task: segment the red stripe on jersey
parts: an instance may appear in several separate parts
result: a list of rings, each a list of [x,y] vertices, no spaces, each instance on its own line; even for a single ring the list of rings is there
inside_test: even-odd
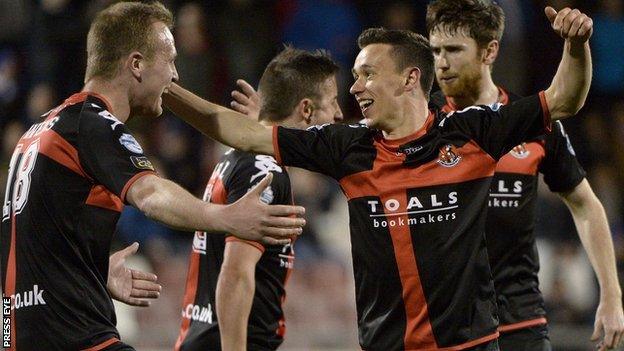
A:
[[[545,91],[540,91],[539,94],[540,101],[543,113],[544,123],[545,128],[547,132],[551,132],[552,130],[552,122],[548,105],[545,96]]]
[[[103,349],[120,341],[118,338],[114,337],[112,338],[107,340],[97,345],[91,347],[87,349],[83,349],[79,351],[98,351]]]
[[[48,130],[40,136],[40,146],[39,153],[46,155],[49,158],[69,169],[83,177],[91,179],[85,172],[80,164],[78,152],[71,144],[53,130]]]
[[[211,194],[210,201],[211,203],[220,204],[227,204],[227,193],[225,189],[221,178],[215,178],[213,184],[212,192]]]
[[[123,204],[120,198],[115,195],[107,189],[102,185],[96,185],[91,188],[91,190],[86,200],[86,204],[119,212],[121,212],[123,208]]]
[[[404,338],[405,349],[427,349],[431,348],[436,349],[437,345],[429,319],[427,304],[421,283],[416,260],[409,226],[396,226],[388,228],[392,239],[397,266],[402,286],[402,294],[406,315],[406,319],[407,323]],[[382,202],[386,202],[390,197],[398,200],[402,203],[407,203],[406,195],[404,191],[393,193],[381,197]],[[407,223],[409,217],[405,214],[397,216],[387,216],[388,220],[403,220]]]
[[[499,326],[498,331],[502,333],[508,332],[531,327],[539,325],[543,325],[547,323],[547,322],[546,318],[542,317],[543,318],[532,319],[534,320],[529,320],[517,323],[507,325],[503,325]]]
[[[280,307],[281,311],[284,311],[284,304],[286,300],[286,292],[285,288],[290,277],[292,273],[293,269],[287,269],[283,284],[284,288],[284,293],[281,297],[280,302]],[[275,333],[283,338],[284,338],[286,333],[285,317],[283,313],[278,323],[278,328]],[[296,240],[296,237],[291,240],[291,249],[292,255],[288,258],[288,262],[290,267],[294,267],[294,256],[295,258],[294,244]]]
[[[144,171],[134,175],[124,186],[121,192],[120,197],[121,201],[125,203],[125,198],[127,194],[127,192],[133,183],[137,181],[140,178],[147,175],[152,174],[157,175],[155,172],[151,171]]]
[[[272,135],[272,141],[274,153],[275,158],[278,164],[282,165],[282,161],[278,140],[278,126],[274,126],[273,128]]]
[[[4,284],[6,296],[11,296],[15,294],[16,278],[16,253],[15,249],[16,243],[16,218],[14,212],[11,215],[11,241],[7,266],[7,272],[5,284]],[[12,342],[9,351],[16,351],[16,336],[15,313],[15,309],[11,307],[11,338]],[[14,301],[12,298],[11,305]]]
[[[539,166],[545,156],[545,150],[542,142],[538,142],[536,141],[517,146],[510,152],[503,156],[499,161],[496,167],[496,173],[510,173],[531,175],[533,176],[537,175]],[[517,148],[521,148],[523,152],[528,152],[525,157],[523,157],[517,153]]]
[[[456,150],[458,154],[462,158],[456,166],[447,168],[440,165],[435,159],[426,164],[413,168],[405,167],[402,163],[404,159],[404,155],[397,156],[396,151],[384,147],[376,141],[377,156],[372,170],[353,174],[340,179],[340,184],[348,199],[370,196],[378,196],[394,189],[406,189],[457,183],[493,176],[496,164],[495,160],[481,149],[475,142],[471,141]]]
[[[189,305],[193,305],[194,303],[197,291],[199,275],[200,255],[198,252],[192,251],[191,254],[189,267],[187,275],[186,289],[182,304],[182,311],[184,312]],[[174,351],[179,351],[190,327],[191,319],[185,317],[183,312],[183,316],[179,335],[174,347]]]
[[[254,241],[246,240],[235,237],[230,235],[226,237],[225,241],[228,242],[234,241],[244,243],[249,245],[252,246],[257,249],[264,254],[265,248],[261,243]]]

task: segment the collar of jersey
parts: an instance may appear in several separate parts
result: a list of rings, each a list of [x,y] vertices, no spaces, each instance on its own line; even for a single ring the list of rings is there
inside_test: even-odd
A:
[[[426,134],[433,124],[435,119],[435,115],[430,109],[428,116],[424,124],[417,130],[413,133],[401,138],[397,139],[388,139],[384,138],[382,133],[381,143],[386,147],[390,149],[395,149],[406,143],[419,138]]]

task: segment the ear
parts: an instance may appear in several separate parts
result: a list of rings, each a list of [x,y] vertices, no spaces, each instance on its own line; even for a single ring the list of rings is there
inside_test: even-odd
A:
[[[417,67],[408,67],[410,68],[406,68],[407,74],[407,76],[405,82],[405,89],[409,91],[411,91],[414,89],[420,88],[420,80],[421,72],[419,68]]]
[[[314,105],[312,100],[308,98],[304,98],[298,103],[297,107],[297,111],[306,125],[310,125],[314,109]]]
[[[145,67],[145,59],[143,55],[138,51],[134,51],[128,55],[125,64],[125,68],[129,70],[134,78],[141,82],[142,78],[142,73]]]
[[[499,49],[499,44],[498,40],[491,40],[487,45],[484,51],[483,58],[483,63],[489,65],[493,65],[498,55]]]

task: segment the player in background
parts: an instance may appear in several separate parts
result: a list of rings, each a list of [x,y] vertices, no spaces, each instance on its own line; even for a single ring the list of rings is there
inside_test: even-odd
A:
[[[196,198],[174,183],[157,176],[149,160],[124,123],[133,116],[155,118],[162,113],[161,94],[178,78],[174,62],[176,55],[171,28],[173,20],[171,13],[160,3],[125,2],[115,4],[100,12],[91,25],[87,40],[88,61],[83,91],[73,95],[44,116],[45,120],[32,126],[20,139],[11,158],[0,229],[3,295],[12,297],[10,350],[134,350],[119,340],[114,309],[107,287],[109,271],[109,249],[115,226],[124,203],[133,205],[154,219],[177,228],[229,232],[250,240],[260,240],[269,244],[289,243],[291,236],[300,233],[303,219],[286,217],[303,213],[303,208],[291,206],[269,206],[259,201],[260,192],[271,182],[271,175],[260,181],[259,186],[235,203],[228,205],[209,204]],[[119,290],[123,298],[132,297],[132,290],[122,286]],[[129,281],[127,270],[122,269],[120,281]]]
[[[174,84],[163,97],[168,108],[201,131],[219,141],[242,150],[274,155],[280,164],[299,167],[325,174],[337,180],[348,199],[360,345],[367,350],[498,350],[496,303],[485,243],[485,218],[489,186],[498,160],[521,141],[541,135],[550,125],[550,121],[573,115],[584,105],[591,79],[591,60],[588,40],[592,33],[592,24],[587,15],[565,11],[559,12],[548,6],[545,13],[553,28],[565,41],[560,67],[547,90],[499,108],[476,106],[439,120],[427,107],[434,76],[433,56],[427,39],[411,32],[373,28],[363,32],[357,41],[361,49],[353,66],[354,83],[350,90],[359,103],[367,125],[331,125],[303,130],[280,127],[266,128],[227,108],[208,102]]]
[[[599,350],[617,347],[624,331],[624,314],[622,310],[621,291],[617,275],[613,245],[604,209],[590,187],[561,123],[555,122],[552,132],[540,137],[523,141],[498,162],[490,191],[486,228],[488,252],[496,290],[501,335],[499,342],[501,349],[506,351],[527,350],[550,350],[544,301],[538,285],[539,261],[534,232],[535,210],[537,195],[538,173],[542,173],[549,188],[558,194],[570,209],[582,243],[596,273],[600,287],[600,303],[596,312],[595,327],[592,340],[597,341],[602,334]],[[494,83],[491,74],[504,29],[504,13],[500,6],[490,1],[464,0],[437,0],[429,3],[426,18],[430,42],[435,58],[436,78],[441,90],[432,95],[431,103],[446,113],[476,105],[491,105],[512,103],[520,98]]]
[[[294,242],[286,245],[263,245],[259,243],[237,239],[229,234],[209,235],[205,232],[196,232],[193,242],[185,295],[182,307],[182,325],[175,349],[184,351],[199,350],[275,350],[282,343],[285,332],[285,326],[282,305],[285,299],[284,287],[294,263]],[[321,51],[311,52],[287,47],[268,64],[260,81],[259,88],[263,97],[259,110],[248,111],[251,117],[267,126],[279,125],[291,128],[301,129],[342,120],[342,113],[337,102],[337,86],[336,75],[338,67],[327,54]],[[286,168],[279,166],[273,157],[253,154],[231,149],[224,155],[211,176],[204,195],[204,200],[214,203],[225,204],[235,202],[269,172],[273,173],[273,181],[261,196],[264,201],[275,204],[292,204],[292,195],[290,181]]]

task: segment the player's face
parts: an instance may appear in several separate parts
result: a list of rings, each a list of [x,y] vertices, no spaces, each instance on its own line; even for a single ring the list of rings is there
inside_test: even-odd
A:
[[[178,74],[174,62],[177,55],[172,34],[167,26],[161,22],[154,23],[156,39],[156,52],[151,60],[146,61],[146,66],[141,76],[142,80],[139,93],[137,91],[137,98],[134,105],[137,106],[137,114],[148,117],[156,117],[161,115],[163,111],[162,106],[162,94],[173,82],[178,80]]]
[[[441,30],[434,30],[430,35],[430,43],[433,51],[436,77],[438,84],[445,95],[451,97],[462,97],[467,95],[477,94],[484,69],[484,64],[481,59],[483,50],[479,49],[477,42],[462,31],[458,31],[453,35]]]
[[[315,103],[315,107],[312,113],[311,120],[311,125],[321,125],[325,124],[338,123],[343,120],[343,115],[338,102],[338,98],[336,78],[333,74],[321,84],[319,94],[320,92],[320,98]]]
[[[390,128],[390,122],[395,116],[400,97],[404,94],[405,77],[398,70],[395,61],[391,54],[392,46],[388,44],[372,44],[363,48],[356,58],[352,71],[355,81],[349,91],[357,100],[366,123],[369,127],[384,130]]]

